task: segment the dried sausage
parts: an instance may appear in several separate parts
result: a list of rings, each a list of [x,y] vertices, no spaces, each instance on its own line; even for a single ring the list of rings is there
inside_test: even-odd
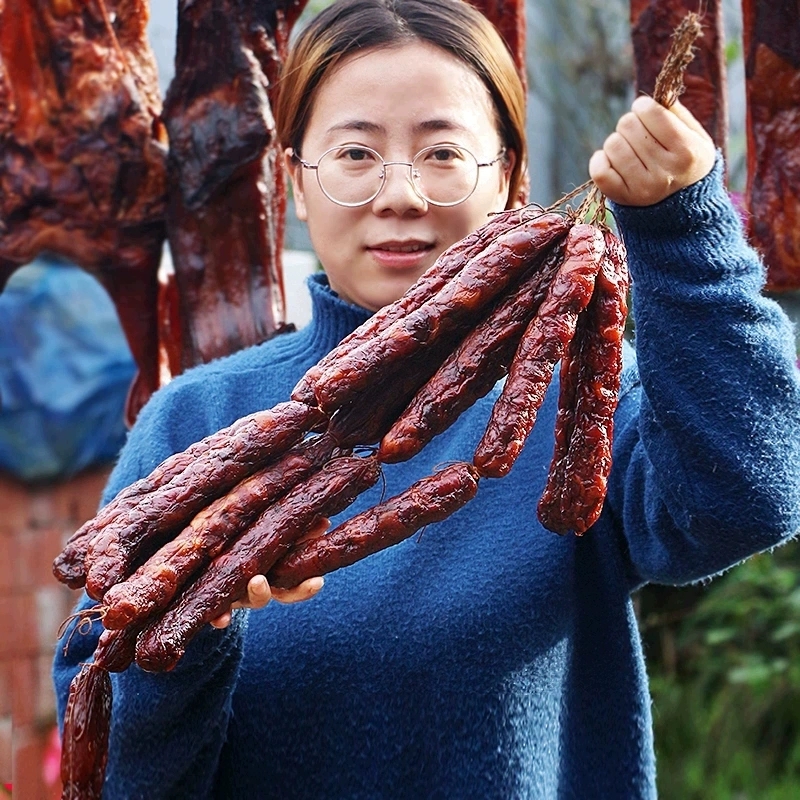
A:
[[[483,477],[501,477],[508,473],[520,452],[534,424],[555,366],[562,356],[573,335],[578,315],[587,305],[591,297],[597,272],[600,268],[605,246],[603,232],[592,224],[575,224],[567,236],[564,259],[544,301],[522,337],[503,389],[493,408],[487,427],[475,453],[473,462]]]
[[[458,462],[418,481],[402,493],[351,518],[326,534],[293,547],[267,574],[271,585],[290,588],[311,577],[327,574],[404,540],[426,525],[443,520],[465,505],[478,491],[478,473],[470,463]]]
[[[570,344],[569,355],[562,364],[562,381],[565,373],[564,363],[568,364],[567,384],[560,387],[566,398],[561,400],[556,425],[556,448],[548,482],[538,507],[539,520],[551,530],[562,534],[570,530],[580,536],[598,519],[604,502],[611,465],[614,414],[617,403],[622,367],[622,346],[627,309],[628,276],[624,244],[608,230],[605,234],[606,248],[602,266],[597,276],[594,293],[589,305],[579,318],[575,336]],[[562,413],[562,407],[571,406],[571,413]]]
[[[331,365],[361,345],[371,340],[394,322],[405,317],[442,289],[446,283],[458,274],[469,261],[481,252],[495,238],[516,227],[542,211],[539,207],[529,206],[524,208],[507,210],[492,217],[489,221],[443,252],[432,266],[396,301],[380,309],[364,323],[342,340],[334,349],[308,370],[292,391],[292,399],[316,406],[315,388],[324,371]]]
[[[103,623],[108,629],[119,629],[141,620],[145,620],[166,607],[185,584],[223,550],[228,542],[247,527],[262,511],[293,488],[328,460],[336,448],[335,440],[326,433],[314,439],[296,446],[268,466],[250,476],[196,515],[183,530],[143,564],[127,579],[109,588],[103,599],[104,612]]]
[[[62,739],[61,771],[62,789],[62,800],[100,800],[103,786],[110,728],[112,690],[108,671],[89,662],[83,665],[71,683],[65,712]]]
[[[347,457],[333,459],[281,499],[268,507],[250,527],[225,551],[212,562],[198,579],[181,594],[167,611],[148,625],[139,637],[136,650],[136,662],[141,668],[152,671],[165,671],[173,668],[182,655],[188,642],[204,625],[217,617],[246,591],[248,581],[257,574],[266,573],[278,557],[290,547],[293,541],[313,526],[318,519],[338,513],[345,508],[362,492],[377,481],[380,474],[380,465],[375,456],[361,458]]]
[[[290,400],[277,405],[272,409],[247,416],[165,461],[150,475],[138,482],[137,499],[133,506],[128,492],[118,513],[104,514],[87,524],[99,531],[90,541],[86,560],[87,568],[86,591],[92,598],[100,600],[110,587],[129,575],[143,548],[154,541],[159,545],[214,499],[222,495],[247,476],[294,445],[310,430],[327,423],[327,418],[318,410]],[[185,465],[179,472],[171,468],[169,463]]]

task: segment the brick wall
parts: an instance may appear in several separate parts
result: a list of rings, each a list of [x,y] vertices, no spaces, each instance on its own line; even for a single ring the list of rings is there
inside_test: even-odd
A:
[[[60,795],[59,786],[47,783],[53,774],[44,767],[45,751],[54,746],[55,702],[50,677],[51,662],[58,627],[70,611],[78,595],[57,582],[51,572],[51,563],[69,536],[86,520],[93,517],[109,471],[105,468],[86,472],[68,481],[46,486],[28,486],[0,473],[0,596],[3,624],[0,640],[0,797],[4,796],[3,785],[13,783],[14,800],[49,800]]]

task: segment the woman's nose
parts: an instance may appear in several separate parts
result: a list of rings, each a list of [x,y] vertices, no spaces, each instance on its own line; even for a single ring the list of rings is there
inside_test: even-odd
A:
[[[372,206],[374,213],[380,213],[389,210],[399,214],[404,214],[410,211],[417,213],[424,213],[427,209],[427,202],[418,191],[413,178],[413,165],[408,162],[384,162],[385,180],[381,190],[373,201]]]

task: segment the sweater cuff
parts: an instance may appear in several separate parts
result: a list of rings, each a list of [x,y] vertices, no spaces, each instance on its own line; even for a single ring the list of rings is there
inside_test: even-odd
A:
[[[233,651],[241,648],[243,636],[246,629],[249,616],[247,609],[237,609],[232,612],[229,627],[222,629],[216,629],[208,623],[194,636],[175,668],[175,671],[193,669],[208,662],[215,663]]]
[[[724,161],[719,150],[710,173],[695,183],[678,191],[658,203],[648,206],[631,206],[614,203],[609,204],[617,221],[628,235],[659,235],[665,237],[679,236],[693,231],[697,226],[706,224],[721,212],[734,211],[724,186]]]

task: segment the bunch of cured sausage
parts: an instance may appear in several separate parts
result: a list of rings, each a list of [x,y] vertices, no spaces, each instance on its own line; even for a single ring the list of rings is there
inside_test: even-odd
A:
[[[379,311],[304,375],[287,401],[246,417],[165,460],[151,474],[128,487],[72,536],[53,566],[56,578],[74,588],[84,586],[105,626],[92,664],[85,665],[72,684],[65,723],[63,764],[65,797],[100,797],[110,710],[110,671],[122,671],[135,662],[148,671],[172,670],[197,632],[245,594],[251,577],[265,573],[272,585],[286,587],[348,565],[454,513],[477,494],[480,480],[507,475],[532,428],[557,363],[561,364],[555,452],[538,515],[552,531],[582,533],[599,517],[611,462],[613,419],[621,370],[628,281],[624,246],[605,224],[582,222],[580,214],[529,207],[503,212],[445,252],[401,299]],[[380,478],[382,464],[410,459],[504,377],[505,381],[477,450],[313,540],[296,541],[321,520],[337,514]]]

